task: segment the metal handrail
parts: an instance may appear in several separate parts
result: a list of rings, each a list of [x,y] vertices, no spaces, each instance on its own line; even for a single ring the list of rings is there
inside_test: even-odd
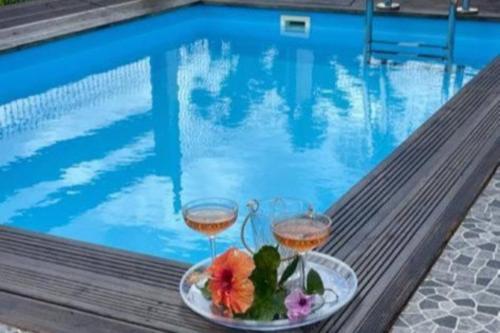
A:
[[[453,63],[455,43],[456,27],[457,0],[450,0],[449,10],[448,15],[448,26],[447,47],[447,51],[448,65],[452,65],[450,64]]]
[[[373,31],[373,21],[374,5],[374,1],[372,0],[366,0],[366,5],[365,28],[365,48],[364,55],[365,61],[369,63],[370,61],[372,51]]]
[[[401,46],[420,47],[428,47],[446,50],[446,54],[442,56],[436,56],[436,58],[445,58],[450,66],[453,61],[456,29],[456,17],[458,0],[449,0],[448,25],[448,32],[446,42],[446,44],[442,46],[424,43],[420,43],[412,42],[414,43],[397,42],[378,40],[373,40],[373,27],[374,5],[374,0],[366,0],[365,33],[365,47],[364,54],[365,60],[368,64],[370,62],[372,53],[374,52],[373,47],[373,43],[392,44]],[[388,54],[397,53],[399,52],[377,52]]]

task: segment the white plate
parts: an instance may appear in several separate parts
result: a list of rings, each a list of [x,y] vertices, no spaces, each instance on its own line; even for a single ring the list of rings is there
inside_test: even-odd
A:
[[[184,275],[180,283],[180,290],[181,296],[186,305],[193,311],[209,320],[221,325],[237,329],[265,331],[282,330],[294,328],[312,324],[327,318],[333,314],[350,301],[353,297],[357,289],[357,278],[355,272],[345,263],[333,257],[315,251],[307,253],[307,269],[311,268],[317,271],[320,275],[323,281],[325,288],[333,290],[337,295],[331,292],[324,292],[325,304],[301,321],[292,321],[287,319],[283,319],[271,321],[265,321],[245,320],[234,318],[228,318],[212,312],[211,302],[204,297],[197,286],[189,282],[189,277],[193,274],[197,275],[203,273],[210,264],[211,260],[207,259],[191,267]]]

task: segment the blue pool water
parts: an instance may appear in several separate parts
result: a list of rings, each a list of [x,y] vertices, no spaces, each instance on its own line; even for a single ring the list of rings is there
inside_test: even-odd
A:
[[[193,263],[208,255],[207,240],[184,226],[180,214],[181,205],[194,198],[213,196],[233,198],[240,204],[242,217],[247,199],[286,196],[308,199],[320,210],[325,210],[385,158],[500,51],[500,24],[460,22],[457,28],[456,63],[451,72],[446,74],[443,63],[409,60],[383,65],[376,61],[371,66],[363,66],[363,16],[293,13],[311,16],[310,36],[291,36],[280,32],[280,12],[275,11],[197,6],[72,37],[0,56],[0,224]],[[375,35],[383,38],[443,42],[446,31],[446,21],[434,20],[376,18]],[[236,225],[219,236],[219,248],[238,243],[239,229]]]

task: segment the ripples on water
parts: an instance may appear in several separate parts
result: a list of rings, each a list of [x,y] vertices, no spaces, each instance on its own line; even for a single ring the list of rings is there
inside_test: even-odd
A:
[[[362,57],[363,23],[362,17],[312,14],[312,29],[308,39],[280,35],[279,13],[270,11],[203,7],[194,7],[6,55],[0,57],[0,223],[36,231],[193,263],[209,254],[206,238],[191,231],[181,221],[180,206],[191,199],[207,196],[221,196],[235,199],[241,205],[241,215],[248,199],[281,196],[297,197],[309,200],[320,210],[326,209],[389,154],[482,68],[500,49],[499,39],[474,40],[480,29],[491,29],[489,36],[500,36],[498,25],[463,23],[458,27],[457,65],[447,74],[442,64],[409,60],[397,64],[363,66]],[[447,22],[381,19],[379,33],[387,37],[396,37],[403,24],[414,39],[438,40]],[[219,249],[239,242],[239,227],[233,227],[219,236]],[[481,52],[466,52],[472,48]]]

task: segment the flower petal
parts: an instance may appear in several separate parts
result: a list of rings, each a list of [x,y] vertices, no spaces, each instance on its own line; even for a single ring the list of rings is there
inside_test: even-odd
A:
[[[298,305],[303,294],[301,290],[300,289],[296,289],[290,293],[285,299],[285,306],[288,308],[286,309],[290,308],[298,306]]]
[[[242,313],[246,312],[253,302],[254,296],[254,286],[249,277],[255,267],[253,260],[248,254],[236,249],[230,249],[216,258],[211,266],[207,270],[211,277],[209,281],[208,288],[212,295],[212,302],[217,306],[223,305],[228,311],[236,313]]]
[[[237,278],[248,278],[251,274],[255,268],[254,262],[251,256],[244,252],[239,250],[233,249],[229,249],[230,253],[228,255],[226,264],[232,268],[234,276]]]
[[[232,310],[236,313],[243,313],[247,311],[253,303],[254,297],[254,286],[251,280],[246,279],[239,281],[235,282],[231,295],[231,306]]]

